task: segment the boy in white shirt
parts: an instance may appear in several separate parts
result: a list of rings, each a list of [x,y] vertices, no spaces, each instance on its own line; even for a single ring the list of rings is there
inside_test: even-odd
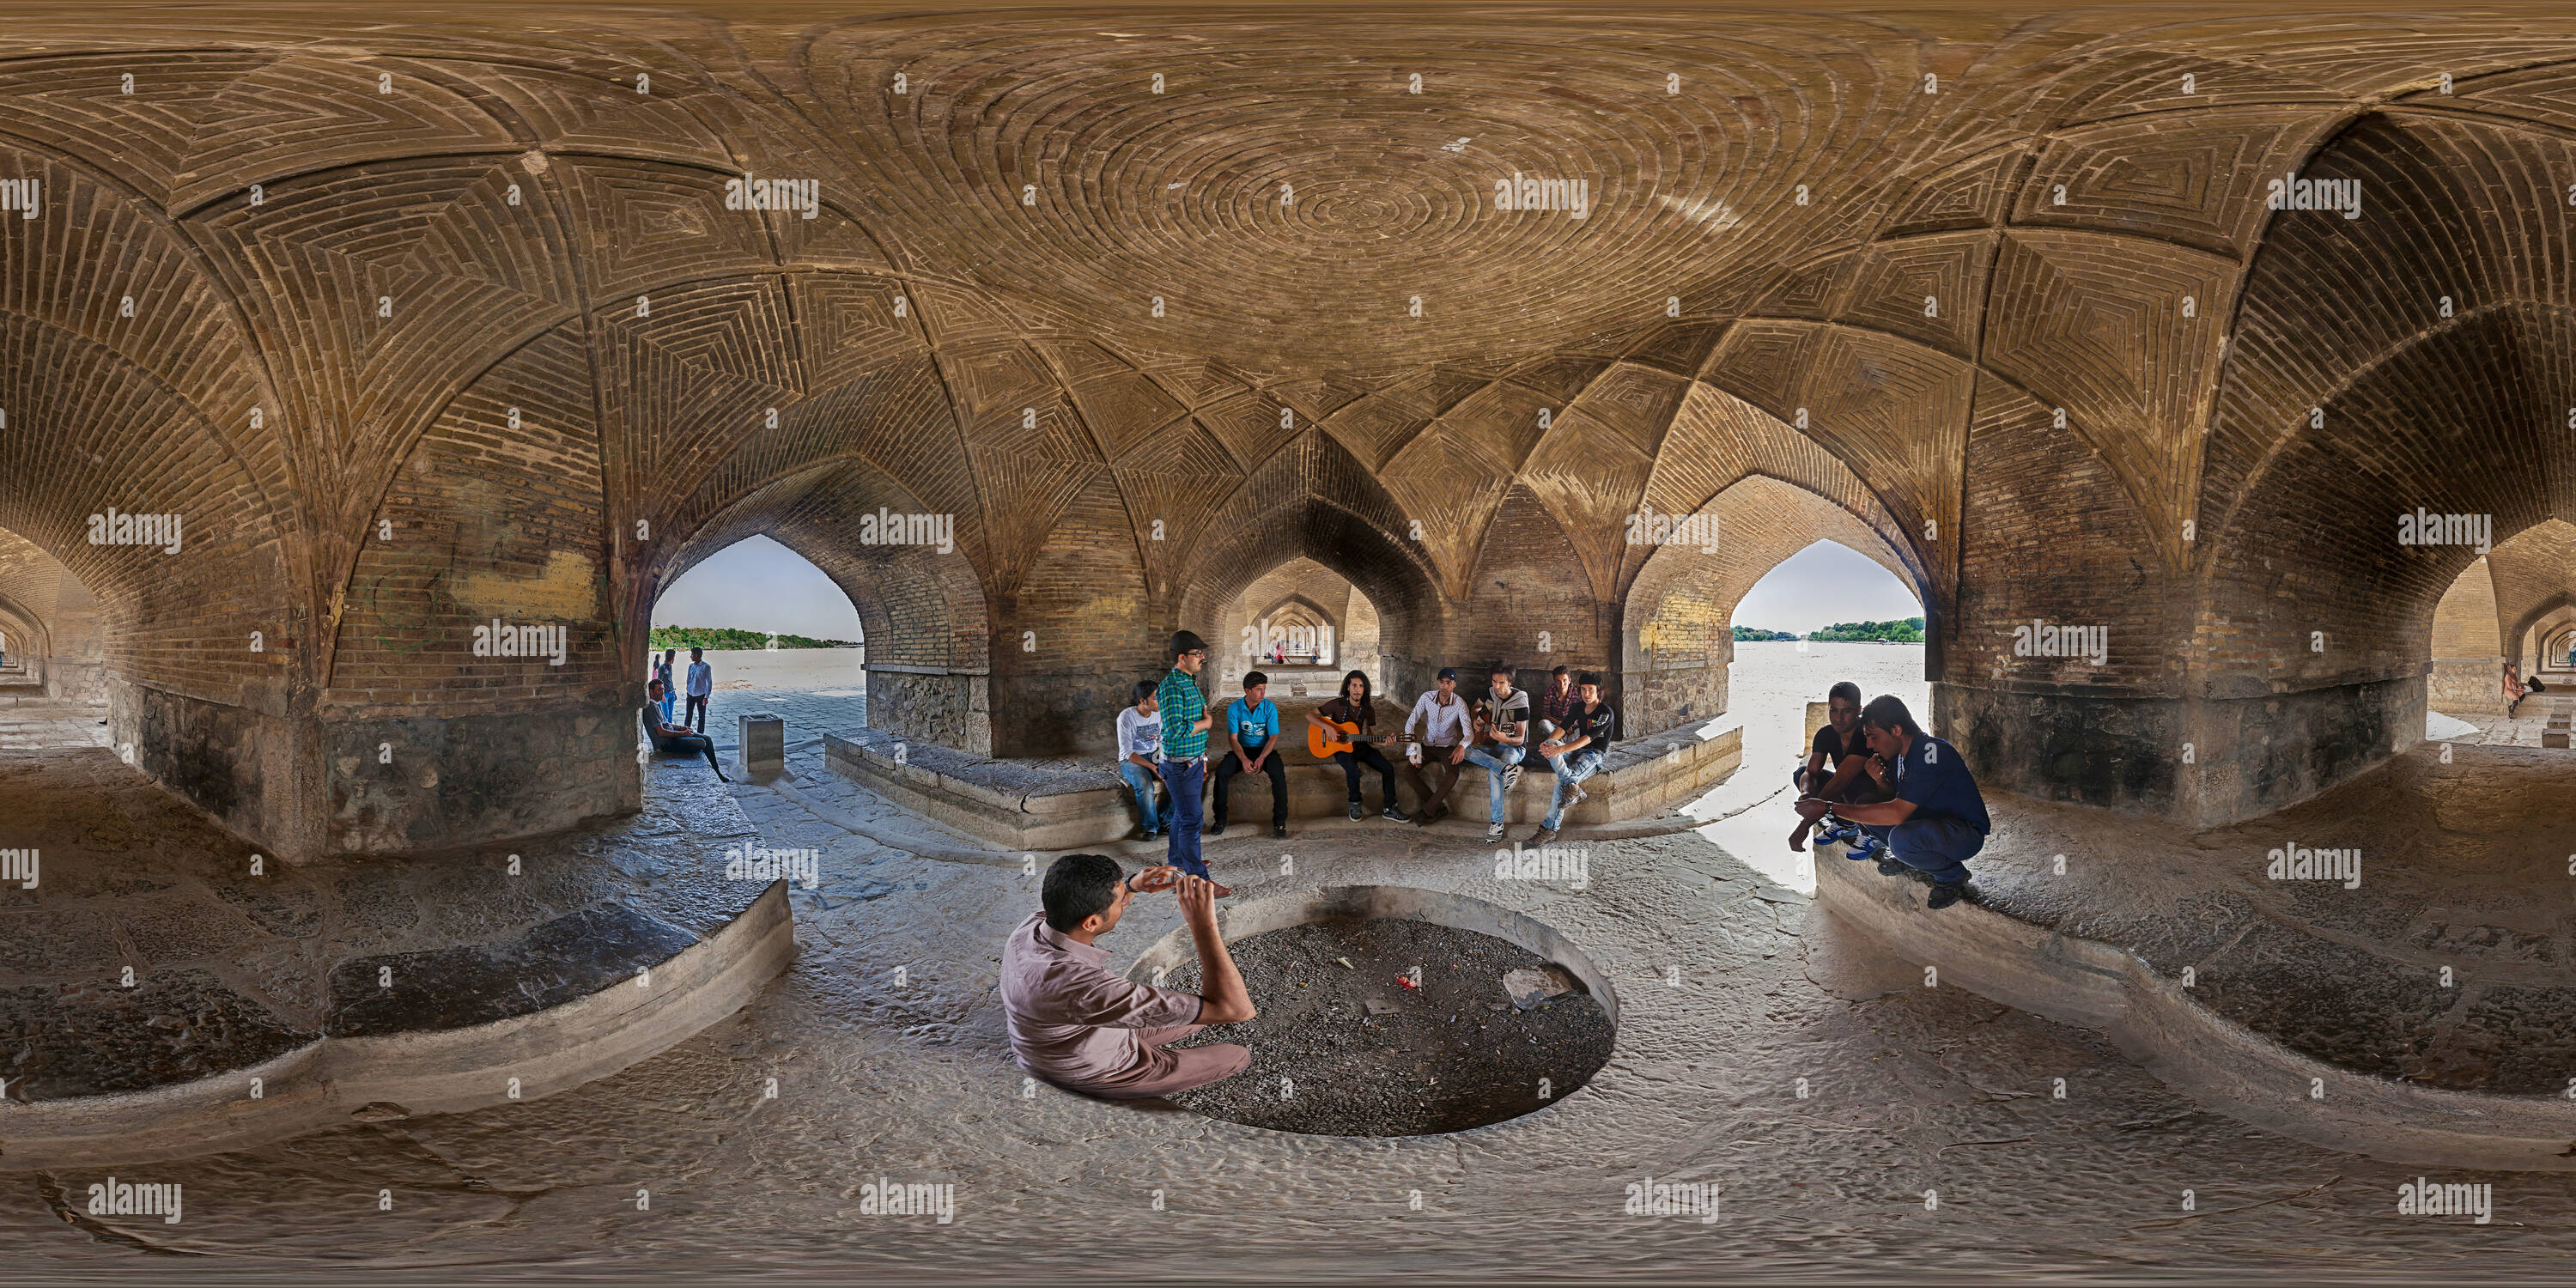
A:
[[[1131,706],[1121,711],[1117,719],[1117,743],[1121,756],[1119,771],[1136,800],[1143,822],[1137,840],[1148,841],[1156,839],[1164,829],[1169,816],[1169,804],[1157,805],[1157,789],[1162,781],[1156,763],[1160,755],[1162,732],[1156,697],[1157,681],[1140,679],[1133,688]]]

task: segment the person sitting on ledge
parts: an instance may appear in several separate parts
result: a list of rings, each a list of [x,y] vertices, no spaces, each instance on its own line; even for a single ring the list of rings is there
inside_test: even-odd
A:
[[[1881,874],[1898,876],[1910,868],[1924,872],[1935,883],[1925,906],[1938,910],[1960,901],[1971,876],[1964,862],[1982,849],[1992,824],[1970,769],[1952,745],[1921,730],[1899,698],[1882,694],[1864,707],[1860,721],[1873,754],[1865,769],[1872,780],[1895,797],[1882,803],[1833,805],[1822,799],[1803,799],[1796,804],[1800,817],[1813,821],[1832,807],[1839,816],[1884,841],[1890,857],[1879,861]]]
[[[1586,671],[1577,674],[1575,690],[1582,703],[1567,719],[1567,723],[1535,749],[1535,754],[1549,764],[1556,778],[1550,806],[1532,840],[1542,846],[1555,840],[1566,809],[1585,800],[1588,794],[1580,785],[1602,767],[1616,724],[1616,712],[1602,698],[1602,679],[1596,672]]]
[[[1395,733],[1371,741],[1376,715],[1371,681],[1363,670],[1352,669],[1344,677],[1341,696],[1308,713],[1307,723],[1323,731],[1331,742],[1349,741],[1351,750],[1333,752],[1330,758],[1345,770],[1350,820],[1357,821],[1363,817],[1361,766],[1374,767],[1381,778],[1382,817],[1397,822],[1409,822],[1409,816],[1399,807],[1395,771],[1379,749],[1393,745]],[[1358,726],[1355,730],[1342,728],[1346,725]],[[1348,734],[1347,740],[1333,735]]]
[[[657,751],[681,754],[702,754],[721,781],[730,782],[718,764],[711,739],[684,726],[664,724],[662,719],[664,684],[656,678],[648,684],[648,702],[641,712],[645,730]]]
[[[1131,692],[1132,706],[1120,711],[1116,721],[1117,744],[1124,757],[1117,767],[1137,803],[1142,820],[1137,840],[1150,842],[1158,837],[1173,808],[1169,803],[1158,806],[1157,795],[1161,785],[1159,765],[1161,726],[1156,701],[1157,681],[1152,679],[1137,680]]]
[[[2515,714],[2519,704],[2526,692],[2519,678],[2514,663],[2505,663],[2503,673],[2503,695],[2507,705],[2506,713],[2509,718]]]
[[[1071,1090],[1112,1099],[1143,1099],[1204,1086],[1246,1070],[1252,1053],[1240,1044],[1219,1044],[1175,1050],[1168,1045],[1209,1025],[1250,1021],[1258,1012],[1215,924],[1213,884],[1169,866],[1147,868],[1128,879],[1115,860],[1100,854],[1067,854],[1048,867],[1041,891],[1043,908],[1018,926],[1006,941],[998,982],[1013,1056],[1030,1074]],[[1195,994],[1139,983],[1112,972],[1096,939],[1114,929],[1137,893],[1173,888],[1201,964],[1202,992]]]
[[[1793,771],[1793,785],[1799,789],[1801,799],[1817,799],[1832,803],[1872,803],[1886,800],[1888,795],[1865,776],[1865,768],[1871,753],[1860,725],[1861,693],[1857,685],[1845,680],[1829,688],[1827,723],[1817,729],[1805,765]],[[1801,851],[1814,822],[1803,818],[1788,842],[1792,852]]]

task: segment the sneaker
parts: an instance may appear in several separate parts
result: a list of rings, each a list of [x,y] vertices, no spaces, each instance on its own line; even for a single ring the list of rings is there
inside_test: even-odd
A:
[[[1567,802],[1567,808],[1572,808],[1588,798],[1588,793],[1578,784],[1572,787],[1570,796]]]
[[[1945,908],[1961,901],[1966,892],[1966,882],[1935,883],[1926,901],[1926,908],[1935,910]]]
[[[1516,762],[1507,766],[1501,771],[1500,780],[1503,787],[1506,791],[1511,790],[1518,782],[1523,772],[1522,766]]]
[[[1906,865],[1889,857],[1881,857],[1877,863],[1877,869],[1882,875],[1891,876],[1898,876],[1905,875],[1909,870]]]
[[[1530,839],[1533,844],[1545,844],[1557,839],[1559,829],[1541,826]]]
[[[1150,842],[1157,839],[1159,834],[1156,830],[1146,829],[1139,832],[1136,839],[1141,842]]]
[[[1204,836],[1220,836],[1225,832],[1227,824],[1222,822],[1215,822],[1206,826],[1203,832]]]
[[[1360,821],[1363,817],[1363,806],[1359,800],[1351,800],[1348,807],[1348,816],[1353,821]]]
[[[1274,823],[1270,832],[1274,839],[1286,839],[1289,835],[1288,829],[1284,823]]]
[[[1504,823],[1497,822],[1490,824],[1485,835],[1486,843],[1494,843],[1503,840],[1506,834],[1506,829]]]
[[[1394,804],[1387,804],[1381,812],[1381,818],[1400,823],[1411,822],[1410,816]]]

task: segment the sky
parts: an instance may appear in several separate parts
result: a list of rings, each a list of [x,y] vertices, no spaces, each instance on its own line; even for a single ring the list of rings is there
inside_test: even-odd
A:
[[[754,535],[714,554],[685,573],[654,603],[652,626],[726,627],[861,642],[860,618],[847,595],[818,568],[793,551],[765,536]]]
[[[1819,540],[1776,566],[1745,595],[1733,612],[1732,625],[1804,634],[1841,622],[1894,620],[1922,616],[1923,610],[1908,586],[1876,562],[1836,542]]]
[[[862,635],[857,613],[845,594],[818,569],[785,546],[757,534],[711,556],[684,575],[654,606],[652,625],[727,627],[855,641]],[[1802,634],[1840,622],[1899,619],[1922,615],[1922,609],[1906,585],[1875,562],[1837,543],[1820,540],[1779,564],[1747,593],[1733,614],[1733,624]]]

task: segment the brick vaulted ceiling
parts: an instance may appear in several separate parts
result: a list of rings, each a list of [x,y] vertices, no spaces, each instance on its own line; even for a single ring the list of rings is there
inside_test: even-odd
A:
[[[495,432],[508,410],[599,427],[549,449],[603,479],[607,523],[738,527],[742,499],[845,458],[883,502],[949,512],[988,592],[1011,594],[1071,501],[1104,483],[1123,497],[1152,586],[1170,591],[1197,527],[1283,453],[1312,459],[1317,431],[1374,476],[1448,588],[1463,587],[1505,497],[1524,487],[1567,532],[1598,594],[1616,594],[1643,561],[1617,548],[1620,514],[1697,508],[1755,466],[1709,470],[1707,453],[1797,424],[1853,479],[1854,512],[1901,535],[1958,520],[1967,438],[1980,419],[2055,407],[2139,512],[2146,561],[2188,567],[2187,522],[2234,507],[2302,412],[2422,328],[2345,325],[2322,348],[2238,333],[2350,269],[2282,264],[2261,317],[2239,308],[2273,228],[2264,187],[2361,121],[2480,184],[2576,183],[2549,162],[2576,121],[2576,18],[2032,11],[2029,16],[1520,10],[813,12],[797,8],[323,9],[23,10],[0,28],[0,177],[43,177],[51,213],[0,232],[5,409],[70,431],[56,446],[0,454],[0,525],[28,533],[109,594],[119,569],[83,565],[69,526],[107,498],[181,492],[214,531],[333,620],[423,434]],[[815,181],[819,217],[727,210],[723,183],[738,175]],[[1588,213],[1496,210],[1494,183],[1514,175],[1587,181]],[[2422,222],[2380,228],[2386,255],[2459,256]],[[2222,427],[2232,344],[2270,363],[2235,396],[2245,423]],[[668,545],[616,556],[647,583],[694,558]],[[1956,574],[1954,557],[1913,551],[1936,593]]]

